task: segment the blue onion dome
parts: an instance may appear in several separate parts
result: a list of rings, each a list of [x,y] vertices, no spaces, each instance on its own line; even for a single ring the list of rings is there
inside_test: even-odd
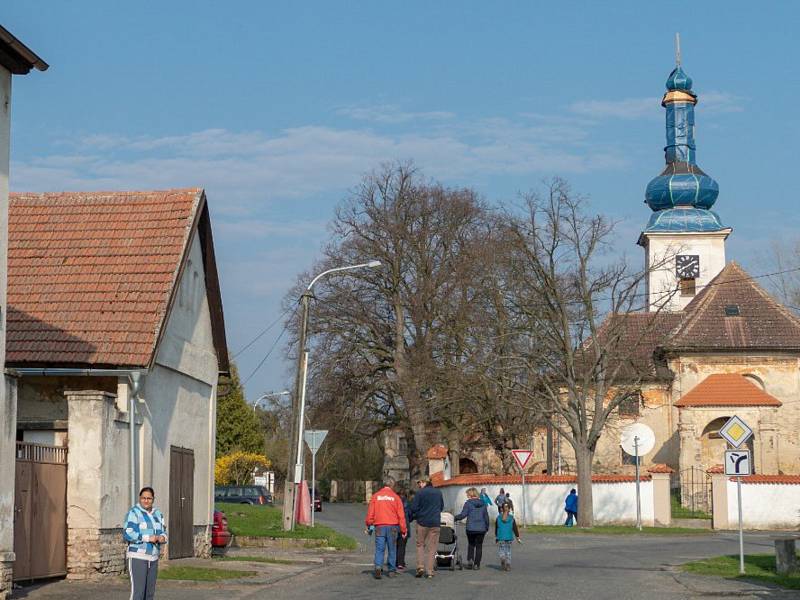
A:
[[[715,231],[723,228],[718,216],[709,210],[716,202],[719,192],[718,183],[697,165],[694,135],[695,124],[694,107],[697,103],[697,95],[691,90],[692,80],[679,65],[671,73],[666,83],[667,91],[661,101],[666,110],[666,125],[665,168],[659,175],[650,181],[646,189],[645,201],[656,214],[652,215],[647,231]]]
[[[679,64],[670,74],[665,85],[667,90],[674,90],[691,91],[693,80],[685,73]]]

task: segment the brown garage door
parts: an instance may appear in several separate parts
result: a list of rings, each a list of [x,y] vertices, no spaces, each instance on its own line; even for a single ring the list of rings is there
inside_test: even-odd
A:
[[[193,497],[194,475],[194,450],[172,446],[170,454],[170,466],[169,533],[169,558],[180,558],[193,556]]]
[[[16,555],[12,576],[15,581],[66,575],[66,504],[67,448],[28,443],[16,442],[16,453],[14,533],[14,551]]]

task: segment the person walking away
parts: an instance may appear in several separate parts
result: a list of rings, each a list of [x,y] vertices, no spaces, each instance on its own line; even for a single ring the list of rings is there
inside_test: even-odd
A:
[[[410,532],[411,514],[410,507],[414,494],[412,490],[408,489],[404,489],[400,495],[403,505],[407,528],[407,537],[400,537],[397,541],[397,571],[405,571],[407,566],[406,563],[406,548]]]
[[[441,519],[441,513],[444,508],[443,497],[441,491],[431,485],[429,479],[421,479],[422,487],[416,494],[411,504],[412,519],[416,520],[416,547],[417,563],[415,576],[431,578],[434,576],[433,570],[436,550],[438,544]]]
[[[498,515],[501,512],[502,506],[506,499],[506,495],[504,489],[500,487],[499,493],[496,497],[494,501],[498,511]]]
[[[487,507],[492,506],[493,502],[487,493],[486,488],[481,488],[480,498]]]
[[[382,488],[372,495],[369,505],[365,523],[368,529],[374,526],[375,541],[374,564],[374,579],[381,579],[385,555],[388,555],[388,571],[387,576],[392,577],[396,576],[396,545],[398,534],[404,537],[407,535],[407,526],[402,501],[394,490],[396,483],[392,477],[385,477]]]
[[[510,497],[510,493],[506,493],[505,496],[505,500],[504,502],[509,505],[510,513],[514,515],[514,506],[513,502]]]
[[[480,498],[476,488],[470,488],[466,491],[468,498],[464,504],[461,512],[455,517],[456,522],[466,518],[466,533],[468,541],[467,564],[468,569],[479,570],[482,557],[482,545],[490,524],[487,507],[484,501]]]
[[[154,491],[152,487],[143,487],[139,493],[139,502],[130,509],[126,515],[123,537],[128,544],[126,556],[131,584],[131,600],[154,600],[159,558],[162,548],[167,542],[167,531],[162,512],[154,507]]]
[[[567,518],[564,525],[567,527],[573,527],[573,518],[577,522],[578,500],[576,489],[572,488],[565,500],[565,510],[567,513]]]
[[[498,552],[501,562],[501,570],[505,571],[509,571],[511,566],[511,545],[515,539],[519,544],[521,541],[518,528],[513,515],[510,512],[510,506],[505,502],[501,508],[501,512],[495,523],[495,534],[496,542],[499,547]]]

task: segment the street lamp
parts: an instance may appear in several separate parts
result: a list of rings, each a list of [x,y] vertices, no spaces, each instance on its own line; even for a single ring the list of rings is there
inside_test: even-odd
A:
[[[297,488],[302,481],[303,461],[303,453],[302,449],[305,411],[305,398],[308,361],[308,352],[306,348],[306,343],[308,324],[309,302],[313,285],[322,277],[333,273],[364,268],[376,268],[381,266],[381,261],[373,260],[369,262],[329,269],[320,273],[312,279],[301,297],[302,313],[298,349],[298,363],[295,384],[295,393],[292,400],[293,419],[296,424],[292,429],[292,442],[290,446],[290,454],[285,485],[283,513],[283,524],[285,530],[293,530],[295,525],[295,518],[297,503]]]
[[[267,398],[272,397],[277,397],[291,394],[290,390],[284,390],[280,392],[269,392],[262,395],[254,401],[253,406],[253,412],[255,413],[256,408],[261,401]]]

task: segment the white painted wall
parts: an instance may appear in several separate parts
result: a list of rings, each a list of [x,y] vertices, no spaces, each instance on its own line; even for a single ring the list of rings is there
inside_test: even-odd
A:
[[[648,276],[647,283],[648,304],[651,310],[658,310],[663,306],[663,310],[672,311],[681,311],[694,297],[682,296],[678,293],[673,294],[665,306],[663,301],[678,287],[678,280],[675,269],[675,255],[700,255],[700,276],[696,281],[696,291],[697,295],[725,266],[725,240],[731,231],[727,230],[722,232],[708,233],[663,234],[648,233],[644,235],[647,244],[645,248],[647,269],[652,269]]]
[[[742,482],[742,505],[743,527],[747,529],[774,529],[781,530],[785,529],[796,530],[800,527],[800,485],[794,484],[750,484]],[[730,529],[738,528],[738,511],[737,484],[729,479],[726,483],[728,516],[728,525]]]
[[[141,435],[140,469],[140,486],[152,485],[156,493],[156,503],[169,520],[170,446],[178,446],[193,449],[195,459],[194,486],[194,525],[206,525],[212,522],[213,500],[213,468],[215,456],[214,437],[218,364],[213,342],[210,311],[206,294],[201,248],[197,236],[191,246],[188,262],[179,285],[178,296],[169,316],[154,367],[146,376],[141,396],[145,401],[138,407],[144,419]]]
[[[11,84],[12,75],[8,70],[0,65],[0,373],[3,373],[5,354],[7,259],[8,219],[8,188],[10,141]],[[0,554],[13,551],[13,517],[15,462],[16,418],[16,399],[8,396],[7,389],[15,383],[7,378],[0,386],[0,482],[4,482],[0,487]]]
[[[634,481],[621,483],[593,483],[594,520],[596,524],[636,524],[636,496]],[[571,489],[578,487],[573,483],[526,484],[524,513],[526,524],[552,525],[562,525],[567,517],[564,508],[565,499]],[[471,487],[481,488],[485,486],[489,495],[493,500],[497,495],[501,487],[509,493],[515,508],[515,516],[521,523],[523,514],[522,507],[522,485],[518,484],[477,486],[465,485],[449,485],[440,488],[444,496],[445,510],[456,514],[460,512],[466,499],[466,490]],[[642,515],[642,521],[645,526],[654,526],[654,502],[652,481],[646,480],[640,483]],[[492,518],[497,517],[497,510],[492,506],[489,513]]]

